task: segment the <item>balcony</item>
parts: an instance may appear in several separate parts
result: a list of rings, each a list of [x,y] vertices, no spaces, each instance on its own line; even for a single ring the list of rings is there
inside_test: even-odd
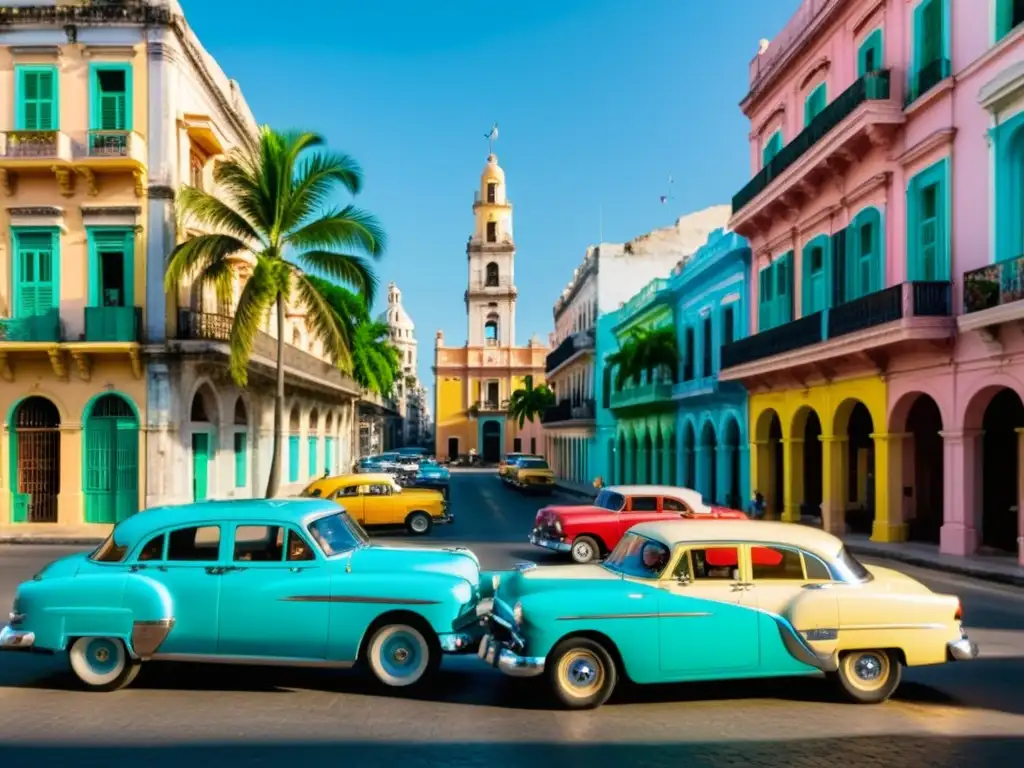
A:
[[[477,417],[483,415],[497,415],[506,413],[509,405],[509,400],[500,400],[492,398],[485,398],[471,404],[467,410],[468,414],[472,417]]]
[[[905,107],[910,105],[951,75],[951,62],[947,59],[941,58],[924,65],[918,72],[910,74],[908,91],[906,96]]]
[[[777,214],[799,208],[816,197],[818,189],[826,179],[844,171],[847,166],[873,146],[887,147],[897,128],[907,120],[900,106],[890,99],[890,73],[886,70],[864,74],[833,101],[802,131],[794,138],[733,197],[730,228],[746,237],[771,227]]]
[[[49,170],[49,164],[56,162],[72,162],[72,148],[70,138],[60,131],[2,131],[0,135],[0,168],[27,168],[40,167]]]
[[[140,339],[140,335],[142,311],[140,307],[86,307],[85,312],[85,341],[90,343],[113,342],[126,342],[137,343]]]
[[[90,131],[84,145],[78,148],[76,162],[78,166],[100,170],[133,169],[145,167],[147,150],[145,142],[139,134],[127,131]]]
[[[612,410],[622,410],[654,406],[671,403],[673,394],[673,384],[669,382],[655,382],[627,388],[613,392],[610,398],[610,406]]]
[[[358,385],[331,363],[286,342],[283,351],[285,371],[292,376],[303,378],[308,383],[325,387],[332,391],[342,390],[347,394],[359,394]],[[182,342],[216,342],[220,352],[226,354],[233,320],[232,316],[184,309],[179,311],[177,326],[177,341]],[[252,356],[263,358],[262,366],[272,374],[277,355],[277,339],[260,330],[255,337]],[[179,351],[194,351],[182,347]]]
[[[546,375],[550,377],[570,362],[583,357],[585,353],[593,351],[595,344],[595,336],[594,329],[589,329],[569,336],[561,342],[557,348],[546,356]]]
[[[979,330],[988,340],[998,340],[1000,325],[1024,320],[1024,254],[1016,258],[1006,260],[964,273],[964,314],[957,318],[959,330],[964,331]]]
[[[545,426],[572,426],[577,425],[581,422],[591,422],[595,419],[596,405],[594,399],[586,399],[575,404],[570,400],[562,400],[555,405],[547,408],[542,416],[541,421]]]
[[[886,369],[888,358],[900,348],[922,343],[943,343],[952,339],[955,326],[952,316],[951,283],[922,281],[899,284],[723,346],[721,352],[722,370],[719,376],[721,381],[758,379],[770,374],[785,371],[800,379],[815,374],[830,378],[843,366],[867,364],[880,370]]]
[[[61,341],[61,322],[57,309],[43,314],[28,317],[0,319],[0,343],[4,342],[13,343],[52,343]]]

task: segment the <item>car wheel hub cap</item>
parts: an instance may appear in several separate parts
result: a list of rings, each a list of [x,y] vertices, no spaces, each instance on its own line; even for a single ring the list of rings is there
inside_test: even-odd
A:
[[[581,687],[586,687],[593,684],[594,680],[596,679],[597,673],[592,664],[586,660],[577,660],[571,664],[569,671],[569,677],[570,681],[574,686]]]
[[[591,551],[589,546],[585,544],[576,544],[576,553],[579,558],[584,559],[589,558],[591,554]]]
[[[877,681],[882,672],[882,665],[876,656],[862,656],[856,661],[854,666],[857,677],[864,681],[871,682]]]
[[[407,661],[410,655],[408,649],[404,648],[398,648],[393,655],[394,660],[399,663],[403,663]]]

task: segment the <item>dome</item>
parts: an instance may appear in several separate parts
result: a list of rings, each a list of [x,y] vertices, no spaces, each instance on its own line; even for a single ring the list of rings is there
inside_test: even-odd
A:
[[[488,181],[496,181],[503,185],[505,182],[505,172],[498,163],[497,156],[493,153],[488,155],[487,162],[481,176],[481,182],[484,186]]]
[[[401,303],[401,293],[396,284],[393,282],[388,285],[388,307],[378,315],[377,322],[385,324],[392,328],[412,331],[415,325]]]

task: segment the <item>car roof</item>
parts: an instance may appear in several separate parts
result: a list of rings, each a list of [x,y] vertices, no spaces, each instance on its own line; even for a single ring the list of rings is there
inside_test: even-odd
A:
[[[211,500],[186,504],[151,508],[138,513],[119,523],[116,528],[116,544],[131,545],[141,537],[159,529],[228,520],[263,519],[276,520],[301,526],[310,519],[326,513],[342,511],[333,501],[310,498],[282,498],[274,499]]]
[[[843,547],[843,542],[838,538],[820,529],[793,523],[766,521],[677,519],[660,522],[642,523],[632,527],[631,532],[672,545],[689,542],[706,542],[717,541],[744,542],[760,544],[788,544],[806,549],[827,559],[833,559]]]

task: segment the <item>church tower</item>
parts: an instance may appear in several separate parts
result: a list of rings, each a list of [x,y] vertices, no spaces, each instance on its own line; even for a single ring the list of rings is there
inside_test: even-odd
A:
[[[512,206],[508,199],[505,176],[495,154],[491,153],[488,157],[473,204],[474,230],[467,245],[468,287],[465,297],[468,317],[468,346],[510,348],[515,347],[515,313],[517,293],[514,282],[514,263],[516,250],[513,237]]]

